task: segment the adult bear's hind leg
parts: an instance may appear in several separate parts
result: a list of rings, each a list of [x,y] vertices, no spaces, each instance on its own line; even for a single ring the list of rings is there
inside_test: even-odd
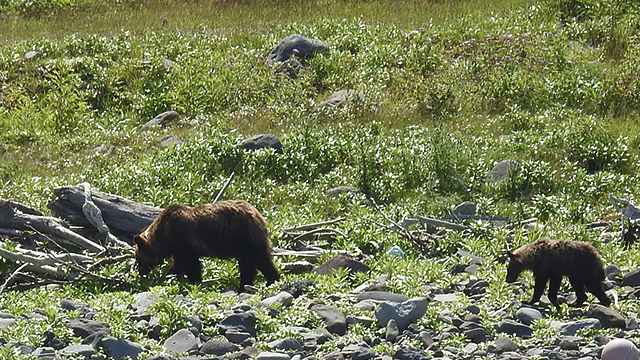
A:
[[[604,291],[601,282],[596,282],[598,283],[587,283],[586,286],[588,290],[598,298],[602,305],[607,306],[611,305],[611,301]]]
[[[572,304],[569,305],[575,307],[581,307],[584,302],[587,298],[585,291],[585,285],[582,279],[574,277],[570,277],[569,279],[577,298],[576,297],[576,302]]]
[[[198,257],[194,257],[184,258],[178,256],[174,256],[174,261],[170,268],[177,274],[186,276],[189,282],[196,284],[202,283],[202,266]]]

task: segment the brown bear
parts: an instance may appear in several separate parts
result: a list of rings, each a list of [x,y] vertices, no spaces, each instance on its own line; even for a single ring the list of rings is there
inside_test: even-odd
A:
[[[134,237],[135,247],[135,255],[140,275],[146,275],[153,268],[163,263],[164,259],[174,258],[167,272],[186,276],[191,283],[202,283],[202,268],[199,257],[214,257],[224,259],[234,258],[238,260],[240,275],[239,292],[244,290],[244,285],[252,285],[259,269],[270,284],[279,279],[280,274],[273,263],[271,253],[272,247],[267,235],[267,224],[257,209],[247,202],[240,200],[230,200],[190,207],[176,204],[167,206],[144,231]]]
[[[549,299],[554,306],[559,307],[557,296],[563,276],[567,276],[577,296],[576,302],[570,306],[581,306],[586,299],[585,288],[596,296],[604,306],[609,306],[611,301],[604,292],[602,285],[605,275],[602,261],[596,249],[590,243],[574,241],[554,241],[547,238],[541,238],[531,243],[523,246],[512,252],[508,252],[509,260],[506,281],[510,283],[515,282],[522,270],[531,270],[535,278],[535,285],[532,299],[529,304],[537,302],[541,297],[546,287],[547,282],[549,282]]]

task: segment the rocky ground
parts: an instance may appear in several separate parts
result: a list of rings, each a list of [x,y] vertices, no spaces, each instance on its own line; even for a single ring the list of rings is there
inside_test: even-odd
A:
[[[441,304],[458,301],[458,293],[474,299],[483,299],[488,281],[472,277],[450,289],[426,289],[424,297],[409,298],[405,295],[386,291],[388,277],[382,276],[358,287],[348,295],[354,313],[370,312],[371,316],[350,315],[348,309],[338,309],[329,305],[331,299],[311,299],[302,311],[311,311],[321,319],[324,326],[316,329],[308,324],[281,324],[297,335],[272,341],[263,346],[256,344],[261,335],[257,330],[257,308],[277,317],[281,309],[303,303],[294,301],[296,297],[305,296],[305,287],[313,284],[304,281],[281,286],[281,291],[275,295],[256,300],[256,295],[228,293],[234,300],[232,306],[219,308],[221,321],[214,324],[215,332],[205,331],[200,314],[193,314],[185,319],[188,326],[163,339],[160,319],[150,315],[148,311],[159,299],[159,295],[148,291],[135,294],[131,303],[124,305],[136,330],[161,344],[163,350],[154,354],[138,343],[110,335],[110,324],[95,320],[97,314],[89,305],[69,299],[60,300],[60,310],[80,315],[66,323],[81,344],[67,344],[52,332],[42,333],[42,346],[35,348],[6,339],[0,340],[22,354],[28,354],[38,359],[80,358],[93,359],[113,358],[186,359],[214,359],[224,357],[232,359],[287,360],[314,358],[337,360],[399,359],[404,360],[497,358],[502,359],[598,359],[602,348],[610,339],[590,329],[618,328],[616,337],[633,337],[638,331],[638,321],[613,309],[592,303],[587,309],[574,309],[566,320],[549,322],[555,338],[547,344],[521,340],[531,339],[538,321],[544,321],[552,310],[545,296],[539,306],[522,305],[519,300],[514,300],[515,313],[499,309],[492,310],[492,319],[483,318],[481,308],[475,305],[465,306],[463,314],[456,315]],[[322,344],[345,336],[355,324],[377,330],[374,337],[365,336],[356,342],[338,341],[332,352],[318,351]],[[417,325],[429,307],[445,309],[438,312],[437,321],[444,325],[438,331]],[[629,291],[640,284],[640,270],[625,275],[621,283],[608,282],[620,291]],[[0,328],[14,326],[19,317],[5,313],[0,315]],[[372,349],[384,342],[394,344],[395,353],[378,353]],[[473,264],[458,264],[449,271],[475,271]],[[338,261],[339,266],[349,266],[351,270],[367,267],[354,261],[350,262]],[[174,301],[189,307],[192,300],[185,295],[176,295]],[[607,267],[609,279],[620,278],[616,267]],[[445,339],[460,337],[459,346],[453,346]],[[41,312],[35,311],[22,317],[44,317]],[[529,291],[523,281],[521,291]]]

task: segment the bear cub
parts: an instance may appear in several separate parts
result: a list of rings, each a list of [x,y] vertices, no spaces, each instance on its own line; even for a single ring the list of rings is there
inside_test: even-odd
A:
[[[145,275],[168,258],[174,259],[166,272],[186,277],[192,283],[202,283],[202,266],[199,259],[203,257],[214,257],[224,259],[236,259],[239,265],[240,281],[238,292],[244,291],[244,285],[253,285],[258,270],[263,274],[269,284],[279,279],[280,273],[273,264],[271,252],[272,246],[268,238],[267,225],[260,213],[248,202],[240,200],[229,200],[192,207],[175,204],[167,206],[144,231],[134,237],[136,261],[140,275]]]
[[[602,286],[602,282],[605,278],[603,263],[597,250],[590,243],[574,241],[554,241],[547,238],[542,238],[508,253],[509,261],[507,272],[506,281],[510,283],[515,282],[523,270],[531,270],[535,278],[534,293],[529,305],[539,301],[546,287],[547,282],[549,282],[549,299],[552,304],[559,308],[557,297],[563,275],[567,276],[577,297],[576,302],[570,306],[581,306],[587,298],[585,288],[597,297],[603,305],[609,306],[611,302],[607,296]]]

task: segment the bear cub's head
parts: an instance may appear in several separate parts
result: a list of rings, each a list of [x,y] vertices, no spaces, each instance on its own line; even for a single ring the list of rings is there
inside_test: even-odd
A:
[[[509,261],[508,265],[507,270],[506,282],[511,283],[515,282],[518,278],[521,273],[524,269],[524,266],[521,257],[517,254],[512,253],[514,252],[508,252]]]
[[[147,275],[151,270],[162,263],[164,259],[156,257],[152,249],[145,236],[145,233],[134,236],[135,250],[135,254],[136,262],[138,265],[138,271],[141,276]]]

